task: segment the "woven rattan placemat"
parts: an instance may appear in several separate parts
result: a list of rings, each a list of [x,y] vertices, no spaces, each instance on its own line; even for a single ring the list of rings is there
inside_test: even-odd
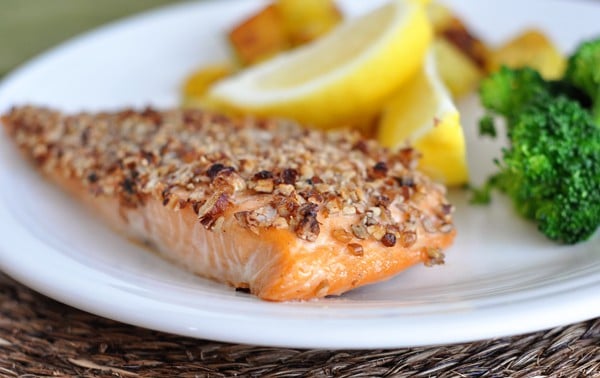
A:
[[[84,376],[161,377],[170,376],[193,377],[328,377],[375,377],[379,376],[402,377],[600,377],[600,319],[522,336],[446,346],[407,348],[391,350],[305,350],[236,345],[176,336],[123,324],[83,312],[54,301],[32,291],[0,273],[0,377],[47,376]]]
[[[438,347],[379,350],[346,351],[282,349],[230,344],[180,337],[130,326],[95,316],[56,302],[34,292],[0,273],[0,377],[64,376],[221,377],[239,376],[274,377],[368,377],[383,376],[406,377],[600,377],[600,319],[517,337]],[[100,3],[57,0],[46,2],[31,0],[4,0],[0,14],[2,53],[0,57],[0,74],[44,48],[92,26],[132,12],[169,2],[169,0],[139,0],[135,2],[104,0]]]

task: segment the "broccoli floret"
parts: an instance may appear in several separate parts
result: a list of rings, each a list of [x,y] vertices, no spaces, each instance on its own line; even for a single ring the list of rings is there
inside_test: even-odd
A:
[[[592,113],[597,124],[600,124],[600,70],[599,66],[600,62],[600,38],[593,40],[584,42],[579,46],[574,54],[569,58],[565,75],[565,80],[581,90],[592,100]]]
[[[479,134],[483,136],[484,135],[491,136],[489,137],[495,138],[497,135],[497,131],[495,126],[494,119],[490,114],[486,114],[480,119],[479,124]]]
[[[495,113],[506,117],[510,120],[512,116],[519,113],[521,108],[537,97],[549,95],[549,88],[548,84],[541,76],[538,72],[531,68],[511,69],[507,67],[503,66],[500,70],[482,81],[480,89],[480,98],[483,105],[489,110]]]
[[[563,80],[550,82],[543,79],[535,70],[528,68],[517,69],[503,68],[483,81],[480,88],[480,99],[489,112],[480,122],[480,134],[495,136],[494,116],[500,115],[505,118],[510,145],[503,150],[501,158],[496,163],[500,171],[492,176],[481,189],[474,191],[473,202],[480,203],[489,201],[489,193],[494,187],[504,191],[512,200],[518,212],[528,218],[536,221],[540,230],[551,239],[570,244],[585,240],[591,236],[600,225],[600,120],[592,109],[600,109],[599,83],[600,67],[600,43],[584,44],[569,60],[569,72]]]
[[[503,151],[502,159],[499,163],[500,173],[494,176],[492,184],[507,193],[512,199],[518,212],[528,218],[536,221],[540,230],[551,239],[571,244],[586,239],[592,235],[600,224],[600,129],[593,122],[589,113],[576,102],[565,97],[560,96],[546,101],[534,101],[515,118],[510,134],[511,146]]]

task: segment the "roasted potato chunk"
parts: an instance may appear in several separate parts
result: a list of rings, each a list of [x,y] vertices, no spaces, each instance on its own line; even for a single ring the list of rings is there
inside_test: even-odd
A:
[[[297,46],[311,41],[325,34],[337,25],[342,19],[341,13],[332,0],[277,0],[275,3],[279,10],[290,42],[292,46]]]
[[[283,19],[277,5],[272,4],[250,17],[246,19],[229,32],[228,37],[237,58],[241,65],[250,65],[269,58],[289,48],[290,44],[287,36],[286,27]]]
[[[484,70],[454,45],[444,38],[437,38],[433,43],[434,52],[436,57],[438,71],[442,80],[452,94],[452,96],[456,98],[467,94],[475,89],[485,74]]]
[[[445,39],[459,50],[483,71],[485,70],[489,56],[489,50],[486,45],[469,31],[462,21],[457,18],[453,18],[445,27],[444,29],[440,30],[439,37]]]
[[[436,1],[428,3],[426,8],[428,16],[433,28],[434,32],[438,34],[448,27],[449,24],[456,18],[450,9],[444,5]]]
[[[428,16],[432,24],[436,36],[433,45],[436,56],[438,70],[442,79],[454,97],[459,97],[468,93],[477,87],[479,82],[485,74],[489,58],[489,48],[468,29],[461,19],[448,8],[439,2],[433,1],[427,5]]]
[[[257,13],[243,21],[231,30],[228,36],[233,49],[241,66],[247,66],[268,59],[279,53],[288,49],[311,41],[323,35],[333,28],[343,19],[333,0],[278,0],[272,4],[264,8]]]
[[[476,64],[483,67],[488,58],[489,52],[488,48],[466,25],[463,21],[446,6],[434,0],[427,5],[428,16],[434,30],[436,37],[448,40],[449,42],[453,44]]]
[[[540,31],[531,29],[522,33],[492,52],[488,67],[492,71],[497,70],[500,66],[505,65],[514,68],[529,66],[539,71],[544,78],[549,79],[556,79],[562,77],[566,66],[566,59],[559,51],[550,39]]]

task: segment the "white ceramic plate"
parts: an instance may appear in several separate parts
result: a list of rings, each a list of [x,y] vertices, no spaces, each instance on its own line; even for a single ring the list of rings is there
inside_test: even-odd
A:
[[[389,281],[354,291],[340,297],[301,303],[268,303],[181,271],[146,250],[119,237],[60,192],[41,180],[2,137],[0,141],[0,266],[8,274],[48,296],[93,313],[132,324],[188,336],[233,342],[295,347],[354,348],[400,347],[466,341],[523,333],[600,316],[600,245],[598,236],[583,244],[569,247],[553,244],[537,233],[535,226],[517,217],[505,199],[499,196],[489,208],[468,206],[464,192],[450,193],[457,210],[456,219],[459,235],[455,245],[448,251],[446,266],[433,268],[417,267]],[[0,87],[0,112],[15,104],[32,103],[54,106],[68,111],[107,109],[144,105],[171,106],[178,104],[177,91],[184,75],[204,63],[223,61],[228,56],[222,31],[262,3],[248,0],[181,3],[107,26],[48,52],[9,76]],[[600,7],[591,2],[514,0],[497,2],[458,0],[450,2],[486,40],[496,44],[527,26],[538,26],[550,34],[564,50],[571,50],[580,39],[599,34]],[[492,168],[491,159],[499,147],[488,141],[475,141],[474,132],[468,130],[470,159],[475,181],[480,181]],[[479,111],[475,99],[463,103],[465,127],[473,131]],[[358,14],[378,2],[346,1],[343,8],[350,14]]]

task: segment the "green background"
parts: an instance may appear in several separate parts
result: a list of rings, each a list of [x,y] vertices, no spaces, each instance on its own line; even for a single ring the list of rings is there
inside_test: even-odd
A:
[[[73,36],[113,20],[156,7],[177,2],[170,0],[0,0],[0,77],[27,60],[41,52]]]

